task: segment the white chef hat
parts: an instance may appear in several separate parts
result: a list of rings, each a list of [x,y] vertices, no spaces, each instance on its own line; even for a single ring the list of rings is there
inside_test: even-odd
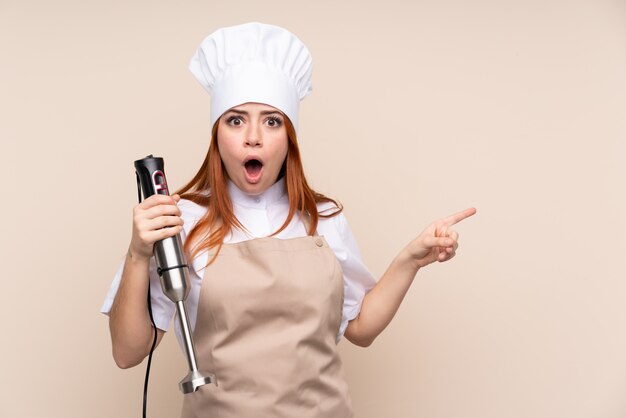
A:
[[[311,92],[312,59],[306,46],[294,35],[281,27],[255,22],[221,28],[205,38],[190,61],[189,69],[211,96],[210,122],[212,127],[222,114],[230,108],[248,102],[257,102],[267,104],[280,110],[288,117],[297,131],[299,101]]]

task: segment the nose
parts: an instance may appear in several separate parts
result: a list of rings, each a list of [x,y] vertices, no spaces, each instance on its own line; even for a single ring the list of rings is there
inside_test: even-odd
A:
[[[262,136],[261,127],[259,123],[252,123],[246,134],[245,145],[253,147],[262,146]]]
[[[246,140],[246,145],[249,146],[254,147],[259,146],[263,143],[262,142],[259,136],[248,136]]]

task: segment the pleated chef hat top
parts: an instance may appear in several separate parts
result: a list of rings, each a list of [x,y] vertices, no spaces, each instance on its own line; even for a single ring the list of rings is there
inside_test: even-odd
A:
[[[311,92],[312,58],[306,46],[292,33],[281,27],[254,22],[219,29],[204,39],[190,61],[189,69],[211,97],[210,123],[212,128],[222,114],[232,107],[248,102],[257,102],[267,104],[280,110],[288,117],[297,131],[299,102]]]

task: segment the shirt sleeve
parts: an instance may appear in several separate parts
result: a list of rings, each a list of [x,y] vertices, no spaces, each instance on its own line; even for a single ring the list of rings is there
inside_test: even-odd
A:
[[[338,343],[344,334],[350,320],[354,319],[359,314],[364,296],[371,289],[376,285],[376,280],[362,260],[355,238],[347,221],[343,213],[334,217],[339,240],[336,244],[335,250],[335,254],[343,270],[344,282],[344,301],[341,325],[336,340]]]

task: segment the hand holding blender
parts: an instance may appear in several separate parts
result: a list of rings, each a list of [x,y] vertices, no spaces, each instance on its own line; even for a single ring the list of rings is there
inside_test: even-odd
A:
[[[184,346],[190,371],[179,384],[180,390],[185,394],[195,392],[199,387],[209,383],[215,383],[215,375],[208,373],[201,373],[198,369],[189,321],[184,302],[189,292],[189,276],[188,267],[182,249],[180,233],[155,242],[153,250],[162,287],[164,293],[176,306],[180,326],[183,336]],[[163,159],[150,155],[145,158],[134,162],[138,184],[143,192],[143,197],[147,198],[155,194],[169,195],[164,169]]]

